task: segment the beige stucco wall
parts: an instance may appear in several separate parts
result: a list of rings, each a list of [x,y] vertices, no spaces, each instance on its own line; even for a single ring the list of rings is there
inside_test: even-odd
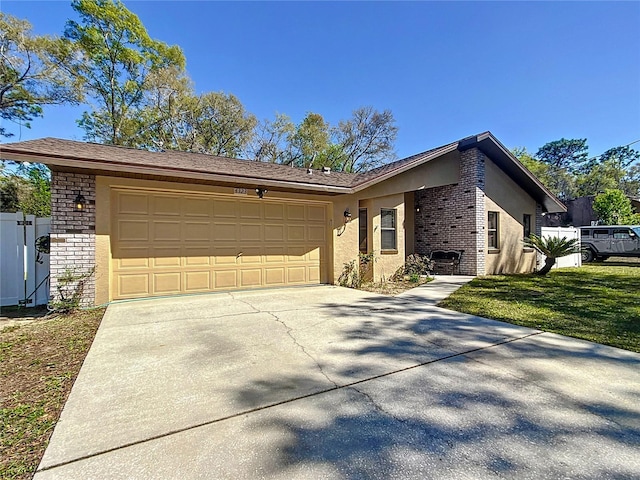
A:
[[[485,191],[485,212],[494,211],[499,212],[499,249],[495,251],[486,250],[486,274],[515,273],[531,272],[536,267],[536,253],[531,249],[525,249],[523,243],[523,214],[531,214],[531,231],[535,233],[536,201],[531,197],[498,167],[491,160],[487,159],[485,167],[486,182]]]
[[[352,195],[333,197],[334,213],[334,256],[333,260],[334,282],[338,279],[346,263],[358,258],[359,250],[359,237],[358,212],[359,208],[368,208],[368,241],[369,253],[374,253],[373,280],[378,281],[391,276],[404,262],[407,254],[414,252],[414,228],[413,191],[455,183],[459,180],[459,152],[455,151],[442,157],[424,164]],[[380,231],[380,208],[393,208],[397,210],[397,251],[382,253],[380,247],[381,238]],[[352,220],[345,226],[342,212],[347,208],[352,212]]]

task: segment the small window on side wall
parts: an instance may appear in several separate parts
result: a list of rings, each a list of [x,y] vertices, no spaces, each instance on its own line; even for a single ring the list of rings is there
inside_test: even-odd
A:
[[[523,214],[523,238],[528,238],[531,234],[531,214]]]
[[[395,209],[381,209],[381,250],[397,250],[397,213]]]
[[[487,230],[488,234],[488,249],[499,249],[499,212],[489,211],[488,214]]]

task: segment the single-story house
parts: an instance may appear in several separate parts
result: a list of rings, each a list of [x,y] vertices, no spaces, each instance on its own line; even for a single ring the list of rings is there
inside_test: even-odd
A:
[[[426,254],[435,249],[461,250],[460,274],[478,275],[532,271],[536,265],[536,253],[523,247],[522,239],[530,232],[540,234],[542,212],[565,212],[564,206],[488,131],[359,174],[300,168],[175,151],[155,152],[51,138],[39,139],[0,145],[1,158],[47,164],[52,171],[51,293],[55,295],[57,280],[67,269],[78,271],[96,268],[92,279],[84,286],[85,303],[101,304],[113,300],[227,290],[336,282],[346,263],[357,259],[360,252],[374,254],[373,275],[375,282],[392,275],[410,253]]]

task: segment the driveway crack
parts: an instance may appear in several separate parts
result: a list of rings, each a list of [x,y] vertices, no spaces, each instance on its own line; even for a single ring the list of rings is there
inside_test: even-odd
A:
[[[409,422],[405,419],[398,416],[390,412],[383,407],[379,403],[374,400],[372,396],[365,392],[353,386],[349,387],[349,388],[355,391],[366,398],[373,407],[379,412],[386,416],[390,417],[396,421],[405,425],[408,425]]]
[[[309,358],[314,362],[317,367],[319,371],[336,389],[339,385],[335,382],[327,375],[322,366],[306,349],[303,345],[298,342],[298,341],[292,333],[293,329],[289,326],[281,319],[278,316],[271,312],[262,312],[269,315],[275,319],[275,321],[279,323],[285,327],[287,335],[291,338],[295,345]]]
[[[324,376],[334,387],[338,388],[338,384],[335,382],[327,375],[322,366],[306,349],[302,344],[301,345],[292,333],[293,329],[275,314],[269,311],[262,311],[249,302],[236,297],[230,292],[228,292],[229,296],[233,299],[246,305],[253,309],[255,313],[264,313],[274,318],[274,320],[284,326],[287,334],[298,348],[309,358],[310,358],[317,367],[322,376]]]

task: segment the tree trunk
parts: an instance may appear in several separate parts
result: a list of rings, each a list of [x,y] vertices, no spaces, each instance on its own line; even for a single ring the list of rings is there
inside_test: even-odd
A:
[[[554,266],[556,259],[555,257],[546,257],[545,264],[537,273],[539,275],[546,275],[551,269]]]

